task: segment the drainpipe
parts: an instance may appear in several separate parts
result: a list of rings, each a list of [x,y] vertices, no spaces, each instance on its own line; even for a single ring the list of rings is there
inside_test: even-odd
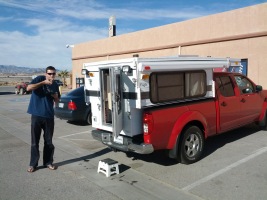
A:
[[[178,55],[181,55],[181,46],[178,46]]]

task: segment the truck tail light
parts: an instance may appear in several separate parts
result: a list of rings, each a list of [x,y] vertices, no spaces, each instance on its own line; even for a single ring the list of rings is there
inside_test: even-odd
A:
[[[145,65],[144,70],[150,70],[152,68],[150,66],[146,66]]]
[[[75,103],[75,102],[70,101],[68,104],[68,109],[71,110],[76,110],[77,108],[76,104]]]
[[[144,135],[148,135],[152,133],[154,124],[153,119],[153,118],[152,114],[148,113],[145,113],[143,119],[143,123]]]

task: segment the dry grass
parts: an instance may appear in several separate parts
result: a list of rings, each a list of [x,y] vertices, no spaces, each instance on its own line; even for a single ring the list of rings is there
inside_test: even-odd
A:
[[[0,76],[0,86],[7,86],[11,85],[12,86],[22,82],[29,82],[33,79],[32,78],[31,76]]]

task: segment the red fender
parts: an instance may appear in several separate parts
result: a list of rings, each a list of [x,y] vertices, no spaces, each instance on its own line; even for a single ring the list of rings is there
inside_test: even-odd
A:
[[[206,139],[207,132],[206,134],[207,126],[207,122],[205,118],[200,112],[196,111],[188,111],[178,118],[172,130],[171,136],[170,136],[167,149],[172,149],[174,146],[176,142],[177,137],[182,131],[185,126],[189,123],[193,121],[198,121],[203,125],[204,129],[204,136]]]

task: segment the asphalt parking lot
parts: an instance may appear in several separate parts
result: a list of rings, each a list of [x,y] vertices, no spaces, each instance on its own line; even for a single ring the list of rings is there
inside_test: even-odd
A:
[[[206,143],[206,147],[203,159],[193,165],[183,165],[165,157],[164,152],[158,152],[148,155],[127,154],[120,152],[113,152],[91,137],[89,133],[92,127],[81,123],[71,123],[60,119],[56,119],[54,142],[56,148],[55,155],[55,163],[60,167],[55,172],[40,167],[33,175],[26,172],[29,163],[30,145],[30,117],[26,112],[29,101],[30,95],[18,95],[2,91],[0,87],[0,179],[0,199],[99,199],[183,199],[228,200],[232,199],[236,200],[267,199],[267,132],[261,130],[255,125],[250,125],[210,139]],[[110,158],[119,162],[120,174],[106,178],[104,174],[97,174],[98,162],[105,158]]]

